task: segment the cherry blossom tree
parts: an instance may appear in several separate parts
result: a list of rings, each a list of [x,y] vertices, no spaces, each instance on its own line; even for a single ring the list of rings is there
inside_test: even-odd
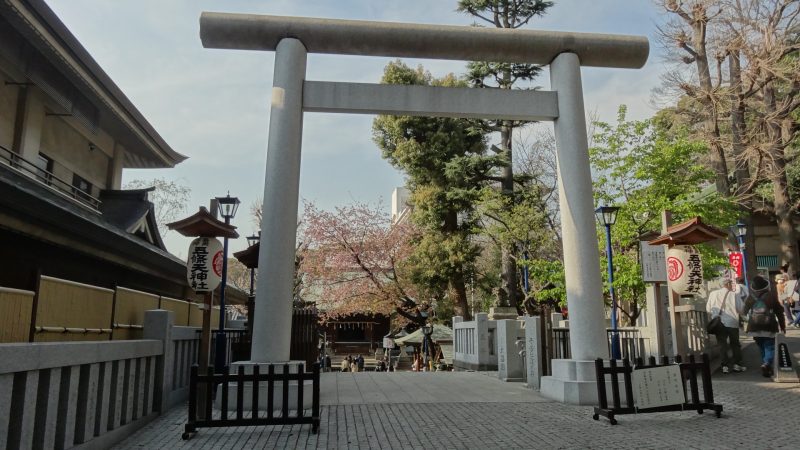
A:
[[[405,223],[393,225],[389,214],[381,204],[374,206],[361,203],[336,208],[332,211],[321,210],[312,203],[306,202],[299,234],[302,256],[299,270],[303,280],[303,297],[307,300],[314,298],[322,316],[327,320],[358,313],[391,315],[394,311],[409,322],[424,323],[426,305],[417,305],[417,290],[404,273],[404,264],[411,251],[410,241],[414,231],[412,225]]]

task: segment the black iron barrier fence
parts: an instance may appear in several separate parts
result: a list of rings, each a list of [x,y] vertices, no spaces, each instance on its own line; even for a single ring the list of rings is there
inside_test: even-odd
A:
[[[612,425],[618,424],[614,416],[625,414],[637,414],[655,412],[694,410],[700,415],[706,410],[713,410],[719,419],[723,409],[722,405],[714,403],[713,391],[708,354],[703,353],[699,362],[690,354],[688,362],[683,362],[680,355],[675,356],[674,361],[680,368],[684,402],[676,404],[647,408],[638,408],[634,403],[632,379],[632,375],[635,370],[662,367],[671,365],[668,356],[663,356],[658,365],[655,357],[651,356],[646,366],[641,358],[636,358],[636,366],[631,366],[629,359],[623,359],[621,367],[617,365],[617,361],[612,359],[608,368],[604,365],[604,360],[599,358],[595,361],[599,406],[594,408],[593,419],[598,420],[600,415],[608,418]],[[611,376],[612,404],[609,408],[606,390],[606,374]],[[622,374],[627,406],[622,407],[619,389],[619,378]],[[700,399],[698,376],[702,379],[703,399]],[[687,383],[690,387],[687,394]]]
[[[213,427],[258,426],[296,424],[312,424],[312,433],[317,434],[320,421],[320,399],[319,395],[320,379],[319,363],[313,363],[311,373],[305,373],[303,364],[299,364],[297,373],[289,373],[289,364],[283,364],[281,373],[275,374],[275,364],[268,365],[268,372],[264,374],[260,373],[258,365],[252,366],[252,373],[246,375],[244,366],[240,366],[237,374],[230,374],[227,367],[220,373],[214,373],[213,367],[208,367],[205,375],[200,375],[197,364],[191,368],[188,418],[182,438],[189,439],[195,434],[198,428]],[[304,396],[304,381],[312,381],[312,407],[309,416],[303,408]],[[214,417],[212,409],[213,387],[219,383],[221,400],[219,417]],[[204,394],[206,399],[202,418],[198,418],[198,384],[203,384]],[[234,411],[228,411],[230,383],[236,383],[236,407]],[[290,400],[289,386],[290,382],[297,382],[296,408],[291,411],[289,405]],[[267,395],[267,402],[265,410],[259,410],[260,383],[266,383]],[[250,407],[245,410],[245,382],[251,391]],[[275,387],[276,383],[280,383],[281,391],[278,401],[281,409],[276,410]]]

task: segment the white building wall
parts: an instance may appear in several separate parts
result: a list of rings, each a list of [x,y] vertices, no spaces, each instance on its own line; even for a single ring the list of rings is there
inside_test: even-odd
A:
[[[391,211],[392,223],[397,223],[401,217],[403,217],[409,208],[408,204],[409,196],[408,190],[404,187],[398,187],[393,190],[391,198]]]

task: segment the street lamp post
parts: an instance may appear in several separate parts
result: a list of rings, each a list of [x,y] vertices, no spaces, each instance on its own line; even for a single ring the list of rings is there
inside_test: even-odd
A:
[[[609,292],[612,304],[611,317],[612,332],[611,351],[612,359],[620,359],[621,355],[617,319],[617,302],[613,284],[613,258],[611,242],[611,226],[614,225],[619,207],[607,206],[602,206],[595,210],[596,216],[599,222],[605,227],[606,235],[606,243],[607,265],[609,284]]]
[[[250,287],[247,305],[247,324],[248,340],[252,343],[253,320],[255,303],[254,302],[255,297],[254,293],[255,271],[255,266],[250,267]],[[260,242],[260,230],[258,233],[246,238],[248,242],[248,246],[251,247]]]
[[[743,276],[745,281],[745,285],[749,293],[749,284],[747,271],[747,267],[746,248],[745,239],[747,231],[747,225],[740,219],[735,226],[734,232],[736,236],[738,241],[739,249],[742,255],[742,262]]]
[[[250,288],[249,293],[250,297],[254,297],[254,275],[255,267],[250,267]],[[246,238],[248,242],[248,246],[251,247],[260,241],[260,233],[253,235]]]
[[[523,257],[526,263],[523,268],[523,288],[526,295],[528,294],[529,290],[529,267],[528,269],[529,254],[526,249],[523,253]]]
[[[431,351],[430,350],[431,342],[430,337],[433,332],[433,325],[427,322],[422,328],[423,333],[424,337],[423,343],[424,349],[424,365],[427,370],[429,364]]]
[[[225,320],[226,316],[225,305],[225,298],[227,281],[228,239],[226,236],[223,242],[222,278],[220,286],[220,309],[219,326],[216,338],[215,361],[215,371],[221,371],[226,365],[226,350],[227,346],[225,334]],[[226,225],[229,225],[231,220],[235,215],[240,202],[238,198],[232,197],[229,194],[224,197],[216,197],[219,213],[224,219]]]

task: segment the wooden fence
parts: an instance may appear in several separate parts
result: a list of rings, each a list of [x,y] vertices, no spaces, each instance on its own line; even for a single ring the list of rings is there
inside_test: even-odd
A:
[[[41,275],[36,292],[0,287],[0,343],[123,340],[141,339],[145,311],[156,309],[170,310],[174,313],[176,326],[200,327],[202,323],[202,312],[201,305],[182,300],[160,296],[119,286],[114,290]],[[214,307],[211,316],[212,329],[219,324],[219,307]]]
[[[29,337],[32,306],[35,292],[0,287],[0,343],[19,342],[27,342]]]

